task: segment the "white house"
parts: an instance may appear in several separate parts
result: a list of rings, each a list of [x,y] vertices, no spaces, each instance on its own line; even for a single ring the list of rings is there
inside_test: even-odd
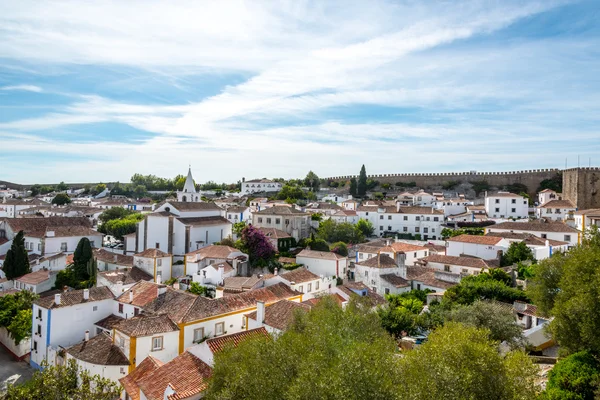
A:
[[[563,223],[557,222],[503,222],[503,223],[492,225],[485,228],[485,233],[511,232],[518,233],[529,233],[534,235],[543,239],[548,239],[565,242],[569,243],[570,246],[575,246],[578,242],[580,232],[576,229],[569,226]]]
[[[149,248],[140,253],[135,254],[133,257],[133,265],[153,277],[155,282],[160,283],[168,280],[172,277],[182,276],[182,274],[173,273],[172,256],[158,249],[153,249]]]
[[[131,268],[133,264],[134,257],[129,255],[125,255],[111,252],[104,249],[103,247],[99,249],[94,249],[93,254],[97,263],[97,267],[99,271],[109,271],[126,268]]]
[[[356,252],[356,262],[360,262],[376,255],[380,253],[389,255],[392,259],[396,259],[396,253],[403,253],[405,258],[405,265],[414,265],[416,261],[428,256],[431,251],[429,248],[422,246],[388,239],[365,243],[359,246]]]
[[[362,283],[377,293],[384,294],[397,294],[411,290],[410,282],[407,279],[404,253],[396,253],[395,260],[386,254],[378,254],[363,261],[356,263],[354,267],[354,280]]]
[[[51,290],[55,283],[57,272],[43,269],[29,273],[14,280],[14,288],[18,290],[28,290],[34,293],[39,294],[46,291]]]
[[[333,203],[325,202],[314,202],[307,204],[304,208],[304,210],[312,214],[317,213],[329,216],[333,215],[337,212],[343,210],[343,208],[337,204]]]
[[[528,218],[529,212],[528,200],[522,196],[513,193],[505,192],[497,192],[499,193],[488,195],[486,192],[485,203],[485,209],[488,217],[498,219],[507,219],[511,218],[518,219]]]
[[[96,279],[96,286],[100,287],[104,286],[108,287],[115,296],[119,296],[125,292],[129,291],[133,285],[142,280],[145,281],[153,281],[154,277],[148,273],[137,267],[126,267],[118,270],[110,270],[98,272]]]
[[[281,300],[266,307],[264,302],[258,302],[256,311],[246,315],[246,325],[249,332],[256,329],[264,329],[269,333],[277,335],[282,333],[288,328],[296,313],[301,312],[308,312],[312,307],[304,302],[302,303],[286,300]]]
[[[575,228],[581,232],[584,232],[593,225],[600,226],[600,209],[588,209],[584,210],[581,210],[574,212],[574,222]]]
[[[440,236],[444,219],[443,210],[438,210],[431,207],[415,206],[383,206],[360,206],[357,211],[358,218],[368,220],[374,225],[376,234],[382,235],[386,232],[393,232],[401,234],[409,234],[420,237],[424,240],[435,240]]]
[[[341,206],[344,210],[352,211],[356,211],[359,205],[358,201],[357,201],[353,199],[347,199],[349,200],[342,201]]]
[[[460,275],[476,275],[483,271],[487,271],[491,268],[495,268],[500,266],[497,259],[491,260],[485,260],[480,258],[443,255],[431,255],[421,260],[421,263],[426,267],[438,271]]]
[[[113,303],[113,295],[109,289],[105,287],[93,288],[59,293],[53,296],[43,297],[36,300],[33,305],[32,344],[30,363],[32,367],[39,369],[41,362],[45,359],[51,364],[56,363],[56,354],[59,350],[59,346],[68,347],[80,342],[84,337],[85,331],[90,331],[91,337],[95,336],[95,331],[90,329],[95,322],[111,314]]]
[[[251,210],[249,206],[239,206],[231,206],[226,209],[226,216],[227,220],[233,224],[235,223],[242,222],[250,223],[252,220],[252,215]]]
[[[459,257],[464,255],[486,259],[493,259],[498,258],[499,254],[507,250],[511,242],[501,237],[494,236],[468,235],[464,234],[447,239],[447,246],[446,255]]]
[[[540,205],[547,203],[554,200],[562,200],[562,194],[550,189],[545,189],[538,193],[538,197],[537,204]]]
[[[258,338],[263,339],[270,339],[269,330],[261,326],[254,328],[248,328],[243,331],[218,337],[208,339],[201,343],[188,348],[187,351],[197,357],[209,366],[214,366],[214,355],[232,346],[236,346],[242,342],[251,339],[253,340]],[[290,302],[287,300],[283,300],[268,307],[271,307],[284,302],[294,305],[298,307],[302,307],[300,303],[294,302]],[[263,302],[259,302],[258,308],[264,312],[265,306]]]
[[[304,265],[308,270],[317,275],[327,277],[331,277],[333,276],[342,278],[346,276],[348,265],[348,258],[331,252],[316,251],[305,249],[296,255],[296,263]]]
[[[253,213],[252,218],[252,224],[257,227],[262,228],[275,228],[286,232],[297,240],[309,237],[310,218],[309,214],[288,206],[273,206]]]
[[[248,195],[253,193],[264,192],[278,192],[283,188],[281,183],[266,179],[257,179],[246,181],[244,177],[242,179],[240,195]]]
[[[14,218],[18,216],[21,211],[32,207],[39,206],[49,206],[50,204],[44,201],[37,199],[26,200],[7,198],[9,197],[3,197],[0,203],[0,217]]]
[[[358,222],[359,218],[356,211],[352,210],[347,210],[343,209],[336,212],[330,216],[331,219],[339,223],[343,223],[347,222],[352,224],[356,224]]]
[[[568,217],[572,216],[577,209],[573,203],[569,200],[551,200],[536,207],[536,218],[544,218],[560,222],[565,221]]]
[[[248,259],[248,255],[232,247],[221,245],[210,245],[188,253],[185,255],[184,264],[185,262],[184,274],[193,277],[193,280],[203,284],[219,285],[225,277],[234,276],[244,273],[244,266]],[[219,264],[222,264],[223,270],[219,271]]]
[[[290,271],[265,279],[265,286],[268,286],[278,282],[282,282],[291,288],[291,289],[304,294],[304,298],[308,299],[327,291],[332,285],[335,286],[335,281],[329,278],[319,276],[304,267],[300,267]]]

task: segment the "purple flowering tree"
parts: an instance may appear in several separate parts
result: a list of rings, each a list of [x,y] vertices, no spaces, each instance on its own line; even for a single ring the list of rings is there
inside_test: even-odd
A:
[[[241,242],[243,246],[243,250],[247,252],[249,256],[251,265],[256,266],[266,266],[274,257],[276,253],[276,250],[273,246],[268,238],[258,229],[251,225],[247,225],[242,231],[241,238]]]

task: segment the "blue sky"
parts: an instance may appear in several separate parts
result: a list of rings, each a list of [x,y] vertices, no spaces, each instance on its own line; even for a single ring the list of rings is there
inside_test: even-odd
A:
[[[133,172],[170,177],[185,172],[191,162],[196,181],[236,181],[244,177],[302,177],[311,169],[322,177],[357,173],[364,162],[369,173],[468,171],[494,171],[558,167],[571,166],[600,163],[600,1],[482,1],[240,1],[57,1],[49,2],[0,0],[0,179],[22,183],[109,181],[128,181]]]

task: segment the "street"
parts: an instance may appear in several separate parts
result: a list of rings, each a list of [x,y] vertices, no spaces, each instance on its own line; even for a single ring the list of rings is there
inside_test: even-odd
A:
[[[22,383],[27,380],[30,379],[34,371],[29,365],[29,364],[23,361],[16,361],[8,352],[4,347],[0,346],[0,393],[4,392],[7,384]]]

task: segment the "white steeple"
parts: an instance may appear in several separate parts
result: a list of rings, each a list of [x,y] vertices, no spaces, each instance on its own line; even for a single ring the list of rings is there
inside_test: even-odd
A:
[[[183,188],[183,192],[186,193],[197,193],[196,189],[195,188],[194,182],[191,171],[191,167],[190,165],[188,172],[185,183]]]

